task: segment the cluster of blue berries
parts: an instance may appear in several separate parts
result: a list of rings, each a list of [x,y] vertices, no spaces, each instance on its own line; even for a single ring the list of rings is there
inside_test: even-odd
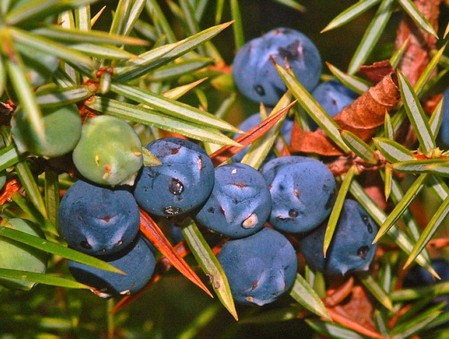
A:
[[[318,160],[302,156],[277,157],[271,151],[260,171],[264,178],[270,192],[271,200],[270,214],[266,222],[277,232],[300,234],[300,250],[306,261],[312,268],[329,275],[343,275],[351,271],[367,270],[375,255],[376,247],[372,242],[377,230],[376,226],[364,210],[356,201],[349,199],[345,201],[331,246],[325,258],[322,252],[327,219],[333,207],[337,185],[333,176],[325,164]],[[233,64],[233,75],[236,86],[242,95],[257,103],[262,103],[270,109],[276,104],[287,89],[273,65],[274,62],[290,68],[302,84],[332,118],[359,96],[336,80],[319,83],[322,70],[321,58],[318,50],[312,41],[302,33],[293,29],[281,27],[274,29],[259,37],[249,41],[237,52]],[[288,117],[283,124],[280,133],[287,145],[290,143],[293,123]],[[247,131],[260,122],[260,113],[251,115],[239,126],[241,130]],[[253,299],[248,293],[248,287],[231,280],[231,289],[242,301],[242,294]],[[231,276],[238,274],[244,276],[245,272],[238,270],[238,265],[232,265],[230,260],[223,260],[225,270]],[[233,157],[234,162],[241,161],[247,150],[247,148]],[[310,127],[315,130],[316,126],[311,120]],[[233,291],[238,288],[238,292]]]
[[[294,73],[306,90],[310,91],[315,100],[316,100],[332,118],[359,96],[354,92],[336,80],[320,82],[322,67],[321,57],[319,51],[313,42],[301,32],[290,28],[281,27],[272,30],[257,38],[250,40],[238,50],[233,63],[233,73],[234,81],[240,93],[252,101],[272,107],[276,104],[287,89],[275,68],[273,62],[289,67]],[[242,127],[252,127],[251,123],[255,117],[244,122]],[[316,124],[310,120],[311,129],[316,129]],[[281,133],[286,136],[285,130]],[[288,125],[283,128],[287,129]]]
[[[152,276],[155,266],[154,249],[139,233],[139,207],[156,218],[163,218],[174,222],[187,217],[192,217],[203,230],[228,238],[217,257],[228,278],[233,296],[237,303],[263,305],[275,300],[293,285],[298,268],[297,252],[286,236],[299,236],[301,253],[312,268],[329,275],[343,275],[352,271],[367,270],[374,256],[376,248],[372,243],[376,232],[376,226],[357,201],[346,199],[327,258],[322,255],[323,240],[328,218],[333,207],[338,185],[328,167],[320,160],[298,155],[278,157],[272,152],[260,170],[240,162],[246,150],[233,157],[232,162],[214,168],[211,158],[199,145],[188,140],[173,137],[157,139],[144,147],[161,161],[158,165],[142,165],[131,182],[123,180],[136,172],[134,168],[112,186],[110,179],[120,175],[120,165],[114,166],[116,173],[99,165],[105,156],[94,156],[101,151],[90,145],[79,149],[79,154],[89,153],[92,164],[85,165],[101,168],[97,176],[85,176],[89,181],[79,180],[67,191],[61,202],[59,217],[59,231],[70,247],[104,259],[124,271],[127,276],[106,272],[74,262],[69,262],[69,268],[76,279],[93,287],[100,293],[116,295],[136,292],[144,286]],[[252,99],[273,106],[287,89],[276,73],[271,58],[280,63],[288,62],[308,90],[314,90],[316,97],[332,116],[356,97],[335,80],[318,86],[321,70],[321,60],[317,49],[309,39],[299,32],[285,28],[279,28],[249,42],[237,53],[233,68],[235,82],[242,93]],[[240,126],[246,131],[260,122],[260,114],[254,114]],[[289,144],[293,122],[286,118],[281,133]],[[138,147],[126,151],[136,157]]]
[[[190,216],[204,229],[230,239],[223,246],[218,258],[230,282],[231,292],[238,303],[262,305],[273,301],[292,286],[298,268],[297,253],[284,233],[296,234],[301,237],[301,252],[311,267],[327,274],[343,274],[355,270],[366,270],[374,256],[375,246],[371,245],[376,229],[374,224],[357,202],[349,200],[345,203],[333,244],[326,259],[321,255],[326,220],[332,209],[337,185],[332,174],[325,164],[318,160],[301,156],[291,156],[275,158],[267,162],[259,171],[244,163],[228,163],[214,168],[210,158],[201,147],[190,141],[177,138],[157,139],[146,146],[160,161],[160,165],[142,167],[133,186],[104,187],[80,179],[69,188],[61,201],[59,212],[59,231],[71,248],[102,258],[124,271],[127,275],[105,272],[73,261],[69,261],[69,268],[76,279],[94,287],[100,293],[112,295],[136,292],[144,286],[152,276],[155,266],[154,249],[139,233],[139,207],[155,217],[176,220]]]
[[[113,295],[134,293],[143,288],[150,279],[154,271],[156,261],[152,245],[140,234],[139,229],[140,216],[138,206],[131,192],[125,187],[114,188],[96,185],[79,179],[67,191],[61,201],[59,211],[59,231],[70,247],[91,255],[99,257],[124,272],[125,274],[112,273],[73,261],[69,261],[68,266],[75,279],[94,288],[96,293],[107,296]]]

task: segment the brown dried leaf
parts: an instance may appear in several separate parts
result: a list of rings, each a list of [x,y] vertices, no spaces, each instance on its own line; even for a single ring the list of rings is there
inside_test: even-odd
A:
[[[315,131],[305,131],[295,122],[292,131],[290,150],[292,153],[296,152],[313,153],[328,156],[335,156],[343,154],[339,147],[337,146],[328,138],[323,130],[319,129]]]
[[[359,73],[364,76],[373,83],[377,83],[390,74],[394,71],[389,61],[388,60],[384,60],[382,61],[376,62],[371,65],[362,65],[359,69]]]
[[[436,48],[436,38],[430,34],[424,32],[418,28],[412,20],[406,15],[401,22],[398,29],[395,44],[396,48],[400,48],[406,40],[409,40],[405,51],[399,65],[400,70],[408,79],[413,86],[419,78],[431,58],[430,52]],[[415,0],[414,2],[419,10],[427,19],[434,28],[437,33],[438,30],[438,19],[440,10],[439,7],[442,1],[443,0]]]
[[[355,100],[338,114],[334,118],[335,122],[344,130],[347,130],[355,134],[362,139],[366,141],[372,137],[379,126],[383,125],[386,112],[390,112],[398,104],[400,97],[399,89],[395,73],[390,73],[374,86],[361,96]]]
[[[329,314],[334,321],[363,335],[373,338],[384,338],[381,334],[377,332],[373,320],[373,311],[374,309],[372,303],[364,290],[361,286],[357,285],[352,287],[351,295],[349,301],[343,304],[340,304],[334,307],[327,307]]]
[[[366,328],[370,329],[375,330],[375,326],[373,320],[373,314],[374,308],[372,302],[369,298],[365,290],[362,286],[357,285],[352,288],[352,294],[350,300],[346,304],[340,305],[345,311],[346,313],[350,315],[352,319]]]
[[[385,114],[392,111],[398,103],[400,98],[400,94],[395,72],[391,72],[380,81],[361,96],[355,100],[334,117],[335,122],[339,125],[340,129],[350,131],[365,141],[368,141],[374,134],[377,128],[384,123]],[[296,127],[292,132],[291,152],[297,152],[314,153],[329,156],[341,155],[344,153],[334,145],[321,129],[311,132],[306,132]]]

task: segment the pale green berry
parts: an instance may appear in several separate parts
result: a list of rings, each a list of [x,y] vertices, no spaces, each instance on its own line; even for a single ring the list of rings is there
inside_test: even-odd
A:
[[[103,185],[109,185],[113,186],[123,184],[133,184],[137,173],[143,164],[142,147],[140,139],[134,130],[126,121],[112,116],[102,115],[93,118],[86,122],[83,126],[80,140],[73,152],[73,160],[76,167],[80,174],[90,181]]]

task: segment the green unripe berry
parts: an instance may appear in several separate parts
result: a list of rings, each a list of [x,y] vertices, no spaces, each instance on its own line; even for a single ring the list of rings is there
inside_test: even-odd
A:
[[[46,273],[47,254],[44,252],[21,243],[17,241],[11,240],[5,237],[0,237],[0,268],[8,269],[20,270],[37,273]],[[13,218],[8,221],[7,227],[36,236],[43,238],[44,237],[40,229],[30,222],[17,218]],[[8,288],[25,290],[29,290],[37,283],[13,279],[0,278],[0,284]]]
[[[143,164],[142,147],[140,139],[132,127],[123,120],[112,116],[103,115],[92,118],[83,126],[80,140],[73,152],[73,160],[76,167],[81,174],[87,179],[98,184],[107,185],[133,184],[137,173]]]
[[[43,140],[41,140],[27,117],[23,111],[19,111],[13,118],[11,123],[13,138],[20,152],[27,151],[38,156],[53,157],[57,157],[68,153],[74,149],[81,135],[81,120],[77,106],[74,104],[61,107],[42,110],[42,116],[44,128]]]

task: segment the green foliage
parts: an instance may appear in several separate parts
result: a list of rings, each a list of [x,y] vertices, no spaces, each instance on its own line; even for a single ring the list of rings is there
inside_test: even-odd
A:
[[[207,242],[193,221],[188,225],[183,227],[182,231],[185,239],[191,249],[197,261],[201,266],[204,272],[209,278],[212,286],[221,302],[237,321],[238,317],[227,278],[220,264],[210,248]]]
[[[18,281],[27,292],[9,289],[10,285],[0,284],[0,338],[51,337],[89,337],[130,338],[135,337],[228,338],[290,336],[316,337],[320,334],[335,338],[393,337],[402,338],[418,335],[428,338],[447,335],[449,317],[441,305],[432,306],[431,301],[435,295],[449,294],[448,281],[418,288],[400,289],[405,268],[413,264],[419,264],[437,277],[429,262],[435,252],[428,251],[432,240],[447,240],[449,204],[449,162],[446,149],[439,144],[438,133],[443,117],[441,100],[429,109],[424,104],[443,90],[449,65],[445,42],[449,30],[447,3],[441,10],[442,31],[438,33],[412,0],[366,0],[344,5],[321,1],[278,0],[267,2],[188,0],[171,1],[141,0],[98,1],[94,0],[3,0],[0,5],[0,170],[7,180],[0,194],[1,210],[0,243],[15,244],[29,254],[48,257],[47,271],[0,266],[0,281]],[[110,271],[117,270],[103,261],[68,248],[57,232],[59,197],[77,178],[70,158],[41,156],[20,148],[11,132],[11,115],[22,112],[36,144],[46,143],[45,111],[76,104],[84,121],[91,115],[110,115],[126,120],[135,130],[144,145],[169,133],[181,134],[201,144],[210,154],[224,146],[241,146],[233,138],[239,122],[258,109],[265,118],[266,108],[250,102],[238,94],[230,73],[233,53],[248,40],[259,9],[264,23],[270,27],[275,25],[275,13],[290,13],[292,20],[281,18],[283,26],[291,26],[311,35],[320,34],[335,37],[341,46],[340,60],[328,60],[326,47],[321,52],[329,70],[322,79],[334,77],[362,96],[373,87],[373,82],[364,78],[359,66],[379,59],[378,55],[387,55],[396,73],[401,100],[389,109],[373,137],[364,139],[352,131],[344,131],[301,84],[288,67],[275,66],[289,91],[280,99],[272,114],[291,106],[289,113],[307,128],[306,116],[315,121],[335,147],[341,150],[341,157],[311,154],[331,164],[344,164],[335,171],[340,186],[328,225],[323,252],[329,247],[345,196],[350,195],[360,203],[380,228],[375,240],[383,251],[370,272],[332,280],[302,264],[290,293],[271,305],[258,308],[245,308],[234,305],[226,277],[205,234],[192,222],[183,228],[187,261],[192,268],[201,267],[199,275],[206,284],[211,282],[217,300],[212,299],[178,273],[170,271],[162,257],[158,281],[126,307],[116,312],[117,299],[103,301],[72,279],[65,265],[68,259]],[[392,27],[397,14],[405,15],[422,31],[439,39],[417,81],[412,84],[401,68],[401,61],[408,56],[407,43],[395,48],[391,39],[397,27]],[[355,298],[356,287],[362,288],[373,310],[369,329],[353,320],[336,316],[333,306]],[[285,114],[272,127],[252,144],[243,162],[258,169],[277,140]],[[377,173],[386,208],[367,193],[365,173]],[[9,227],[8,221],[14,217],[39,226],[39,234],[31,234]],[[155,165],[159,160],[145,150],[142,158],[146,165]],[[405,124],[410,124],[413,139],[404,139],[400,135]],[[313,18],[314,27],[301,26],[301,18]],[[449,259],[446,243],[436,253]],[[354,52],[344,47],[358,39]],[[344,28],[353,34],[339,34]],[[326,18],[331,7],[333,19]],[[348,65],[346,72],[337,65]],[[350,286],[346,295],[342,286]],[[354,276],[354,286],[347,283]]]

